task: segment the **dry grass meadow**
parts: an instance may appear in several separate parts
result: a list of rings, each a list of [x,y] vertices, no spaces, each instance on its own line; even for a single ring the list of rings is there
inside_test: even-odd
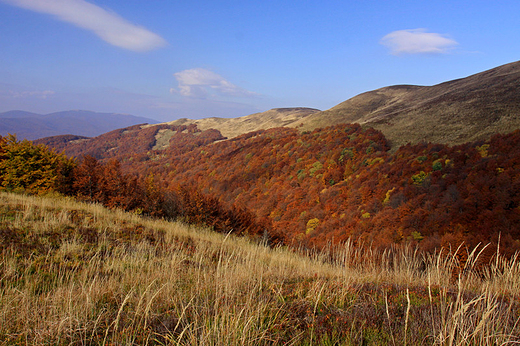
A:
[[[80,204],[71,199],[34,197],[0,193],[0,345],[515,345],[520,344],[520,266],[518,258],[506,259],[496,255],[488,267],[475,267],[480,248],[467,250],[463,247],[435,254],[422,254],[408,248],[379,251],[350,244],[320,252],[297,251],[281,247],[273,248],[231,235],[223,235],[179,223],[141,218],[136,215],[106,209],[98,205]],[[469,259],[461,271],[455,254],[467,251]]]

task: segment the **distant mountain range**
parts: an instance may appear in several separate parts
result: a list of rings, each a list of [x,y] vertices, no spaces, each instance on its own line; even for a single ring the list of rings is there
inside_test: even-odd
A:
[[[23,111],[15,110],[2,113],[0,113],[0,135],[4,136],[9,133],[16,134],[19,139],[25,139],[32,140],[45,137],[68,134],[90,137],[94,137],[99,135],[116,129],[144,123],[153,124],[158,122],[156,120],[126,114],[108,113],[99,113],[90,111],[76,110],[57,112],[44,115]]]

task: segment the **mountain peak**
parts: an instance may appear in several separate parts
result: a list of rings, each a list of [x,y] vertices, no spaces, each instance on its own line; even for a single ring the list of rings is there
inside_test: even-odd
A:
[[[358,123],[366,127],[372,127],[383,132],[394,148],[408,143],[431,142],[455,145],[471,141],[485,139],[497,133],[506,133],[520,128],[520,61],[508,64],[463,78],[450,81],[431,86],[399,85],[389,86],[363,93],[343,102],[328,110],[315,113],[303,120],[303,129],[310,129],[343,123]],[[289,124],[295,128],[302,122]]]

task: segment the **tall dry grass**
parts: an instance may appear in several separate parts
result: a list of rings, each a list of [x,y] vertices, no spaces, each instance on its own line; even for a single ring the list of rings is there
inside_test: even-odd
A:
[[[70,199],[40,198],[1,193],[0,198],[0,343],[8,345],[20,344],[139,345],[408,345],[511,345],[520,343],[520,265],[517,258],[505,259],[498,254],[488,266],[477,267],[480,248],[470,251],[464,268],[460,268],[456,253],[467,250],[462,247],[436,254],[424,254],[407,247],[379,250],[347,244],[319,252],[308,252],[279,247],[273,249],[247,239],[224,235],[178,223],[146,219],[127,213],[107,210],[97,205],[80,204]]]

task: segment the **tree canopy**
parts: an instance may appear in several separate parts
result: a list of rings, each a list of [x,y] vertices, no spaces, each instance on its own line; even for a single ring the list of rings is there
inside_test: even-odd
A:
[[[29,193],[41,194],[54,191],[59,192],[66,193],[70,190],[72,170],[76,167],[74,160],[56,152],[43,145],[35,145],[31,142],[26,140],[18,141],[15,135],[9,135],[5,137],[0,137],[0,188],[5,190],[14,191],[25,191]]]

